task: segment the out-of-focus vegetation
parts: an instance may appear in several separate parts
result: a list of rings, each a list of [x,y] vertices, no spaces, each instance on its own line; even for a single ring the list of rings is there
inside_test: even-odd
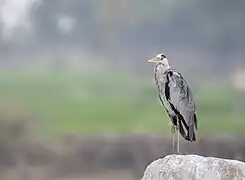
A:
[[[44,135],[57,135],[61,133],[103,133],[148,132],[169,132],[169,119],[159,101],[156,89],[152,78],[144,76],[134,76],[130,74],[123,74],[107,71],[100,71],[95,74],[87,73],[78,73],[72,74],[68,72],[61,71],[42,73],[34,72],[28,73],[17,71],[2,71],[0,78],[1,89],[0,89],[1,99],[7,102],[14,99],[16,103],[28,108],[35,115],[39,127]],[[197,86],[193,87],[197,104],[198,124],[200,133],[219,133],[223,132],[230,133],[244,133],[243,127],[245,122],[240,116],[233,116],[234,106],[234,96],[235,92],[226,84],[222,86],[209,83],[209,87],[203,82]]]

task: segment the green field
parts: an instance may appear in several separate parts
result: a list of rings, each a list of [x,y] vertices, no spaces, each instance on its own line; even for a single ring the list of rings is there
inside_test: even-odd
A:
[[[143,132],[165,132],[169,130],[168,122],[168,118],[163,108],[160,104],[154,82],[151,77],[145,78],[139,76],[133,78],[128,74],[126,75],[118,73],[108,72],[101,72],[96,74],[88,73],[81,73],[71,74],[67,72],[57,72],[47,73],[11,71],[6,70],[1,72],[0,81],[1,85],[0,90],[0,95],[2,100],[1,107],[7,105],[13,116],[18,117],[20,113],[16,107],[25,107],[25,112],[34,115],[33,118],[38,125],[38,129],[45,135],[58,135],[61,133],[112,133]],[[213,85],[210,83],[202,84],[195,87],[195,98],[197,102],[198,124],[200,133],[244,133],[245,119],[241,116],[234,116],[234,107],[233,92],[228,85]],[[12,112],[11,107],[15,107]]]

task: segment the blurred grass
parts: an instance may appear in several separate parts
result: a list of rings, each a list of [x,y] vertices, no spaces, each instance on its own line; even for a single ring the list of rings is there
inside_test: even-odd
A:
[[[2,102],[15,101],[22,104],[27,107],[38,116],[39,127],[44,135],[58,135],[62,133],[116,133],[139,132],[168,132],[169,128],[168,123],[169,121],[164,109],[160,104],[154,82],[152,78],[134,77],[129,74],[121,74],[117,72],[99,72],[95,74],[87,73],[81,73],[73,74],[66,72],[51,72],[43,73],[33,72],[7,71],[1,71],[0,80],[0,95]],[[195,91],[195,98],[197,102],[198,124],[200,133],[236,133],[240,134],[244,133],[243,128],[245,123],[244,118],[233,115],[234,105],[233,95],[234,91],[227,85],[207,83],[207,84],[202,83]]]

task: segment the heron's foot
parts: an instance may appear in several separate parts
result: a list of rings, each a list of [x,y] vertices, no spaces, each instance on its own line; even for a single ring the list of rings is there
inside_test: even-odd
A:
[[[173,149],[173,154],[180,155],[180,153],[178,147],[175,148],[177,149]]]
[[[173,146],[172,150],[172,154],[176,154],[175,149]]]

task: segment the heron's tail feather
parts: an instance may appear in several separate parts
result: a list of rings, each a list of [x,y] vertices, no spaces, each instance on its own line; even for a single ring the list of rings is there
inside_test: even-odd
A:
[[[188,131],[189,128],[183,117],[179,112],[178,115],[178,129],[182,137],[188,141],[191,141],[189,140]],[[174,126],[177,126],[177,121],[176,119],[176,125]]]
[[[188,125],[183,116],[170,104],[172,107],[177,116],[170,116],[174,125],[177,126],[176,122],[177,123],[178,122],[178,126],[179,131],[183,138],[187,140],[188,141],[196,141],[196,138],[195,129],[197,129],[197,120],[195,112],[194,115],[190,118],[193,118],[189,121],[192,123]],[[177,119],[178,116],[178,120]]]
[[[195,129],[197,129],[197,120],[195,112],[194,115],[191,117],[194,118],[190,121],[192,122],[188,127],[188,137],[189,141],[196,141],[196,138]]]
[[[188,134],[188,141],[192,141],[190,142],[195,141],[196,141],[196,136],[195,132],[193,128],[189,127]]]
[[[196,130],[198,129],[197,120],[196,114],[194,112],[194,122]]]
[[[185,132],[188,131],[187,127],[186,130],[186,131],[185,131],[183,126],[182,121],[179,121],[179,131],[182,137],[188,141],[189,141],[187,132]]]

